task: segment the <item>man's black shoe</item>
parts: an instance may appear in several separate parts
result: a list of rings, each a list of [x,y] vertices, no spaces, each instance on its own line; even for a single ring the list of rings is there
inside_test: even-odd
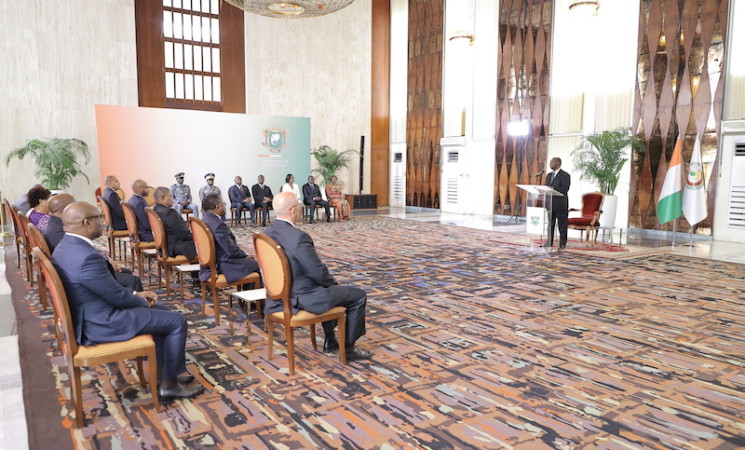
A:
[[[327,222],[332,222],[332,220],[329,216],[329,218],[327,218]]]
[[[166,389],[162,388],[159,388],[159,394],[162,399],[175,398],[192,398],[200,394],[205,390],[203,386],[188,387],[177,383],[174,387]]]
[[[180,375],[177,378],[177,382],[184,385],[188,384],[194,381],[195,377],[191,374],[186,373],[188,374]],[[161,383],[161,382],[160,378],[157,383],[159,387]]]
[[[346,351],[346,357],[347,361],[353,361],[364,360],[368,359],[372,356],[373,352],[368,350],[364,350],[356,348],[351,349]]]
[[[310,224],[314,224],[315,222],[313,218],[310,218],[309,221]]]
[[[194,381],[195,379],[194,375],[187,373],[188,374],[179,375],[177,378],[177,382],[180,384],[188,384]]]
[[[565,249],[566,247],[565,243],[564,245],[560,245],[559,248],[560,249]]]
[[[335,337],[330,339],[328,338],[324,340],[323,349],[324,353],[329,353],[338,350],[339,346],[338,341]]]

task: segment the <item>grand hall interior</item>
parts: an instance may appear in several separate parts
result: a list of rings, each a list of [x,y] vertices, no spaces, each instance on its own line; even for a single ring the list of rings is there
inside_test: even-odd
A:
[[[433,449],[540,448],[744,448],[745,442],[745,29],[744,0],[74,0],[0,3],[2,88],[0,92],[0,447],[11,449],[186,448],[429,448]],[[90,241],[98,256],[140,282],[160,306],[186,322],[185,365],[193,397],[169,395],[170,380],[154,357],[162,342],[148,334],[107,344],[79,342],[80,306],[58,254],[49,250],[44,227],[56,220],[74,240],[76,207],[97,209],[79,223],[103,222]],[[336,349],[313,313],[302,309],[294,288],[304,281],[292,246],[264,240],[286,223],[305,237],[338,286],[358,287],[367,296],[362,337]],[[217,229],[225,230],[245,258],[261,267],[249,281],[225,281]],[[167,244],[174,236],[156,209],[171,195],[179,224],[192,235],[197,256],[178,259]],[[267,185],[273,193],[296,192],[299,208],[263,207],[252,188]],[[90,204],[53,210],[65,197]],[[131,211],[135,197],[142,197],[144,220]],[[320,195],[302,193],[313,175]],[[250,207],[232,199],[245,186]],[[153,227],[150,240],[142,238],[142,220]]]

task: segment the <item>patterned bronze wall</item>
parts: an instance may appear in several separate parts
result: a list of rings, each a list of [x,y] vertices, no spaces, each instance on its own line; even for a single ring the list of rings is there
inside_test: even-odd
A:
[[[695,140],[700,140],[708,193],[708,218],[699,224],[699,232],[710,234],[717,175],[716,162],[718,139],[721,123],[724,76],[721,77],[725,54],[724,47],[729,0],[642,0],[639,29],[638,68],[633,126],[646,145],[645,153],[634,155],[634,171],[631,182],[630,225],[650,229],[659,228],[655,206],[665,178],[668,162],[679,134],[685,134],[683,153],[685,168],[690,160]],[[685,220],[679,220],[678,230],[687,232],[691,228]],[[672,230],[672,221],[666,226]]]
[[[544,167],[546,158],[549,113],[549,77],[553,0],[503,0],[500,4],[499,44],[498,67],[496,160],[494,193],[495,213],[513,213],[519,200],[517,184],[532,184],[541,182],[533,176]],[[525,137],[510,136],[507,132],[507,124],[517,120],[530,122],[530,134]]]
[[[431,208],[440,208],[440,140],[442,136],[442,71],[444,7],[444,0],[409,0],[408,98],[407,113],[406,205]]]

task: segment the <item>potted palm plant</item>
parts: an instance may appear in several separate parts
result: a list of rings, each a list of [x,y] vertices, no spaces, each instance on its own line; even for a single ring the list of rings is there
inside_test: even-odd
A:
[[[347,168],[349,163],[350,163],[349,154],[354,153],[358,153],[356,149],[351,149],[341,152],[336,151],[327,145],[322,145],[317,149],[312,149],[311,153],[315,158],[318,164],[318,168],[312,170],[312,172],[322,176],[325,185],[337,171],[342,168]]]
[[[35,159],[37,168],[34,174],[42,185],[53,191],[58,191],[68,188],[75,177],[82,174],[89,183],[89,178],[82,170],[77,158],[83,156],[86,164],[90,161],[90,153],[87,144],[82,140],[70,138],[53,138],[45,141],[34,139],[30,140],[23,146],[15,149],[8,154],[4,162],[8,167],[13,158],[22,159],[28,155]]]
[[[603,203],[603,213],[600,219],[601,226],[613,226],[615,222],[617,198],[614,193],[619,181],[620,173],[628,158],[627,149],[632,148],[639,150],[643,150],[642,141],[638,137],[631,135],[629,130],[624,128],[613,130],[608,130],[595,134],[583,137],[578,146],[572,153],[574,160],[574,167],[581,172],[581,179],[597,184],[600,192],[605,195]]]

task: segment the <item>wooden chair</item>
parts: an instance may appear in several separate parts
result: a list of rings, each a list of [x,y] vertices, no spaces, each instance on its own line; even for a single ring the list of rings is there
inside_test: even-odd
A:
[[[304,213],[303,220],[308,219],[306,218],[311,217],[310,210],[310,205],[306,204],[304,204]],[[315,221],[319,221],[319,210],[323,210],[323,206],[316,203],[315,208]],[[330,208],[330,211],[333,211],[333,208]]]
[[[126,263],[126,250],[123,252],[121,247],[123,240],[129,237],[129,230],[114,230],[110,209],[108,203],[103,198],[99,196],[98,199],[99,206],[103,214],[106,225],[106,234],[108,239],[109,249],[109,257],[116,260],[116,244],[118,241],[119,247],[119,254],[124,257],[125,265]]]
[[[79,429],[84,423],[83,410],[81,367],[112,363],[135,358],[137,362],[137,368],[141,386],[145,389],[147,382],[143,374],[143,358],[148,358],[150,388],[156,411],[160,412],[161,408],[156,388],[157,370],[156,347],[152,335],[148,334],[137,336],[127,341],[98,344],[91,346],[79,345],[76,340],[67,297],[58,274],[48,257],[38,248],[34,248],[34,256],[40,261],[46,284],[52,300],[53,307],[58,318],[54,325],[59,328],[62,339],[61,347],[67,366],[70,383],[71,400],[74,404],[76,425]]]
[[[595,231],[595,239],[597,239],[599,220],[602,211],[601,207],[603,202],[604,195],[598,191],[592,193],[586,193],[582,195],[582,206],[581,210],[575,209],[569,209],[570,212],[575,211],[581,211],[581,217],[568,218],[568,228],[580,230],[586,240],[589,240],[590,232]]]
[[[313,348],[317,350],[317,345],[315,335],[315,324],[331,320],[337,320],[339,333],[339,353],[341,362],[346,365],[346,351],[345,344],[346,326],[345,322],[346,308],[340,306],[332,308],[323,314],[317,315],[301,310],[296,314],[292,315],[291,292],[291,272],[289,262],[284,251],[278,243],[265,234],[253,234],[253,240],[265,287],[267,299],[282,300],[284,307],[283,311],[267,315],[265,319],[268,338],[268,360],[273,358],[273,327],[275,322],[284,326],[289,362],[289,375],[294,375],[295,350],[294,345],[294,328],[310,325],[311,341]]]
[[[241,220],[244,225],[246,224],[246,213],[250,210],[245,207],[241,207],[241,211],[238,212],[236,207],[230,207],[231,215],[231,219],[230,219],[232,227],[237,226],[237,220]]]
[[[220,306],[217,288],[236,287],[244,284],[255,283],[259,283],[262,277],[257,273],[250,273],[241,279],[231,283],[228,283],[224,275],[217,272],[216,264],[216,255],[214,238],[208,226],[202,220],[195,218],[190,218],[189,220],[197,251],[200,267],[208,268],[210,271],[210,278],[201,283],[202,307],[202,314],[206,314],[206,287],[210,288],[212,293],[213,305],[215,317],[215,324],[220,325]],[[233,330],[232,321],[232,305],[233,299],[229,295],[229,316],[230,330],[231,334]]]
[[[11,208],[14,224],[16,231],[20,236],[21,243],[23,248],[23,259],[25,262],[27,280],[33,289],[34,284],[31,266],[32,260],[31,247],[28,235],[28,225],[30,222],[24,214],[20,214],[15,208]],[[19,257],[20,259],[20,252]]]
[[[170,257],[168,253],[167,239],[164,226],[160,217],[151,207],[147,207],[146,210],[153,234],[156,247],[158,251],[156,254],[156,259],[158,263],[158,285],[160,288],[162,278],[161,271],[161,267],[165,273],[166,294],[170,296],[170,272],[172,267],[180,265],[194,262],[183,255],[178,255],[174,257]]]
[[[17,263],[19,270],[21,267],[21,252],[20,250],[23,243],[23,239],[21,230],[19,230],[17,223],[16,217],[17,213],[16,209],[5,199],[3,202],[3,206],[5,213],[6,223],[11,223],[14,233],[14,239],[17,251]]]
[[[27,222],[27,228],[30,245],[32,248],[37,247],[48,257],[51,257],[51,253],[47,241],[38,229],[33,223]],[[41,268],[41,264],[37,257],[36,262],[37,274],[39,297],[43,310],[47,309],[46,289]]]
[[[135,269],[135,263],[136,261],[139,276],[143,278],[143,251],[147,249],[155,249],[156,245],[155,242],[148,242],[140,241],[139,237],[138,222],[133,208],[128,203],[122,203],[122,207],[127,225],[128,231],[130,238],[130,247],[132,259],[132,268]],[[150,272],[148,269],[148,277],[150,276]]]
[[[263,222],[263,213],[264,205],[260,204],[255,204],[255,214],[257,225]],[[266,220],[267,224],[271,224],[271,216],[270,211],[273,211],[273,207],[271,205],[267,206],[267,216],[266,214],[267,219]]]
[[[189,220],[189,215],[192,214],[193,214],[193,210],[188,208],[183,208],[181,213],[183,216],[184,214],[187,221]]]

